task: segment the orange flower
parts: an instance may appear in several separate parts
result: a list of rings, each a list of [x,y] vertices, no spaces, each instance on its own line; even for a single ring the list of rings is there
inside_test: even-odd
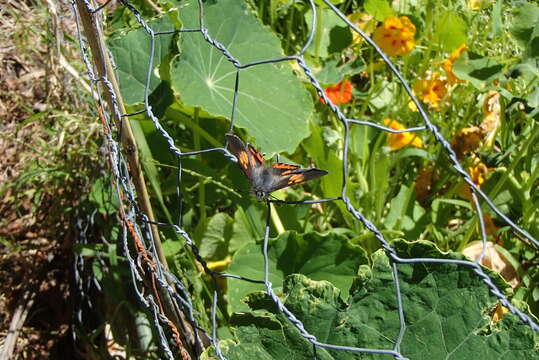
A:
[[[388,16],[384,21],[384,23],[375,30],[373,35],[373,39],[382,50],[389,55],[394,56],[402,56],[410,53],[415,46],[415,42],[414,37],[416,32],[416,28],[409,18],[405,16],[398,18],[394,16]]]
[[[448,81],[450,84],[454,84],[460,82],[464,82],[464,81],[457,78],[454,74],[452,70],[453,66],[455,62],[459,57],[466,49],[466,45],[462,44],[454,51],[452,53],[448,58],[442,61],[442,66],[445,71]]]
[[[333,104],[337,105],[350,102],[352,98],[352,85],[350,81],[341,81],[335,85],[325,89],[325,93],[328,98],[333,102]],[[320,100],[322,103],[326,103],[321,97]]]
[[[413,132],[403,132],[401,133],[390,133],[388,137],[388,146],[393,150],[397,150],[408,145],[419,147],[423,147],[423,144],[420,138],[416,136]],[[384,124],[394,130],[402,130],[406,128],[395,120],[390,118],[383,119]]]
[[[423,79],[419,79],[414,82],[413,89],[414,94],[417,96],[432,109],[440,109],[440,102],[444,97],[447,93],[448,89],[448,84],[446,79],[442,79],[439,72],[434,72],[432,73],[427,73],[427,76]],[[415,111],[417,111],[415,104],[411,102],[410,108]]]
[[[486,180],[487,172],[488,174],[488,169],[485,164],[478,160],[476,164],[468,168],[468,172],[474,184],[480,187]],[[466,183],[462,183],[460,194],[461,197],[471,201],[473,196],[471,195],[472,191]]]
[[[491,318],[491,325],[495,324],[502,319],[505,313],[509,312],[509,309],[499,303],[498,303],[495,308],[490,314]]]
[[[486,165],[481,162],[480,161],[477,165],[470,167],[469,167],[468,171],[471,177],[473,182],[478,186],[481,186],[485,181],[486,175],[488,171]]]

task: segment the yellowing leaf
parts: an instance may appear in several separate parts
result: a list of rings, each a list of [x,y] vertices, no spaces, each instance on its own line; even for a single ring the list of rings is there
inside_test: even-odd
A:
[[[495,248],[495,244],[491,242],[486,242],[485,250],[485,254],[480,263],[482,265],[498,273],[514,288],[521,282],[516,271],[513,267],[499,251]],[[469,244],[461,253],[471,260],[475,260],[479,258],[483,250],[483,242],[477,241]]]
[[[483,111],[485,116],[481,125],[481,129],[485,135],[485,147],[491,147],[494,141],[496,133],[499,128],[501,124],[500,109],[500,93],[494,90],[490,90],[483,104]]]
[[[478,150],[484,137],[483,133],[480,128],[476,126],[460,129],[453,137],[451,142],[451,146],[456,153],[457,157],[460,158],[465,154]]]

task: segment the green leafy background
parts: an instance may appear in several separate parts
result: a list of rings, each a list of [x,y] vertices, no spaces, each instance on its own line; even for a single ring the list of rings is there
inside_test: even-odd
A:
[[[284,151],[292,153],[301,140],[308,136],[308,123],[313,111],[313,103],[310,95],[293,74],[289,63],[266,64],[240,70],[239,93],[236,114],[235,125],[247,129],[263,150],[271,153]],[[181,43],[181,54],[171,65],[171,78],[172,88],[178,93],[186,106],[200,106],[212,115],[230,118],[236,72],[234,66],[216,49],[200,36],[183,36]],[[280,47],[278,38],[258,21],[253,14],[241,1],[225,0],[205,6],[205,19],[210,36],[224,45],[234,57],[244,64],[251,62],[280,57],[284,55]],[[196,2],[192,1],[181,12],[183,24],[187,27],[197,27],[198,9]]]
[[[533,359],[539,358],[537,351],[538,335],[513,315],[508,314],[499,322],[491,326],[489,312],[493,310],[497,302],[480,278],[468,267],[452,264],[433,264],[418,263],[398,266],[399,282],[401,289],[406,326],[400,349],[403,355],[411,359],[435,358],[460,359],[489,358]],[[390,263],[383,250],[374,254],[372,267],[362,265],[348,296],[329,282],[312,280],[303,275],[295,274],[285,278],[282,297],[284,303],[304,325],[306,330],[315,336],[321,342],[345,346],[383,349],[392,350],[400,328],[395,295],[395,286]],[[222,346],[230,359],[244,359],[251,354],[257,354],[264,359],[278,359],[291,356],[298,359],[309,359],[313,356],[308,341],[300,337],[297,330],[264,294],[259,292],[248,296],[245,300],[255,313],[238,313],[231,319],[238,341],[226,341]],[[442,257],[440,253],[429,242],[409,243],[402,242],[396,244],[398,251],[410,256],[427,257]],[[317,359],[393,358],[389,356],[367,354],[358,355],[350,352],[329,350],[317,348]],[[503,280],[491,273],[499,285],[503,285]],[[445,258],[462,259],[460,255],[450,255]]]
[[[460,251],[480,238],[477,215],[471,203],[461,197],[462,180],[448,164],[446,154],[427,132],[419,134],[425,146],[394,151],[387,146],[387,134],[368,127],[351,124],[347,132],[326,105],[321,104],[305,76],[293,61],[241,68],[234,132],[263,152],[283,154],[278,160],[329,170],[328,175],[305,184],[273,193],[277,198],[296,201],[340,196],[344,179],[347,183],[346,194],[354,207],[374,223],[401,256],[463,260]],[[452,70],[461,83],[453,84],[439,109],[429,111],[431,119],[448,140],[460,129],[479,125],[484,117],[483,102],[491,89],[500,93],[501,126],[494,135],[496,148],[483,147],[474,155],[492,169],[482,187],[498,207],[533,235],[539,237],[538,149],[538,5],[528,1],[487,1],[480,10],[471,10],[462,2],[448,3],[424,0],[396,2],[382,0],[334,1],[348,15],[366,14],[371,29],[390,15],[409,16],[417,27],[416,46],[409,55],[392,59],[411,82],[435,71],[443,72],[439,64],[464,42],[468,49],[455,62]],[[341,200],[314,206],[274,206],[270,217],[269,278],[277,295],[321,342],[357,347],[392,349],[400,329],[391,264],[373,234],[354,218]],[[202,256],[214,269],[262,281],[264,274],[261,248],[267,208],[248,196],[249,184],[239,169],[218,151],[182,159],[182,209],[176,200],[178,161],[151,121],[140,115],[131,119],[158,220],[177,223],[181,211],[182,227],[192,236]],[[498,303],[485,284],[468,266],[423,264],[398,265],[406,327],[400,350],[408,359],[474,359],[483,353],[485,358],[538,359],[538,336],[512,314],[505,314],[500,322],[491,323],[490,314]],[[158,34],[149,87],[149,102],[159,121],[183,152],[222,146],[230,124],[236,68],[199,33]],[[423,125],[417,113],[409,110],[409,97],[365,41],[353,40],[351,31],[319,0],[317,33],[304,58],[324,87],[349,80],[353,88],[353,100],[339,106],[347,117],[380,124],[390,116],[406,126]],[[307,40],[313,14],[307,2],[221,0],[204,2],[205,22],[210,36],[225,46],[242,64],[296,54]],[[229,359],[312,359],[312,347],[264,294],[264,285],[233,279],[219,282],[218,323],[222,349]],[[132,18],[118,9],[110,19],[116,29],[107,41],[114,58],[121,91],[129,111],[141,110],[149,56],[149,36]],[[513,290],[494,273],[489,273],[506,295],[526,313],[539,314],[539,271],[535,265],[537,249],[519,240],[497,216],[485,208],[497,227],[496,234],[489,236],[520,276],[521,285]],[[196,311],[204,315],[212,298],[212,282],[197,269],[191,250],[170,229],[161,228],[169,268],[193,290]],[[148,21],[154,31],[198,28],[198,1],[159,0],[164,11]],[[390,355],[356,354],[317,348],[318,359],[392,359]],[[102,182],[96,182],[90,200],[101,213],[109,211],[103,204],[109,197]],[[419,176],[433,169],[427,195],[422,199]],[[344,135],[348,134],[348,176],[342,179]],[[202,315],[201,327],[210,328],[209,320]],[[473,164],[469,158],[461,158],[465,169]],[[209,348],[203,356],[210,359],[214,350]]]

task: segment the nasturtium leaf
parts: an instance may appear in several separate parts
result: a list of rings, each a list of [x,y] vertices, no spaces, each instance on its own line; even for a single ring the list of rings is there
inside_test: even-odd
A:
[[[233,219],[225,213],[218,213],[211,217],[202,234],[200,239],[199,252],[202,257],[207,260],[219,260],[225,258],[228,253],[228,247],[232,233]]]
[[[539,107],[539,86],[535,85],[534,90],[529,94],[528,95],[526,99],[530,107],[537,108]]]
[[[306,51],[316,57],[326,58],[330,53],[338,53],[348,46],[352,43],[352,33],[348,26],[336,15],[334,11],[328,8],[320,8],[317,12],[317,23],[316,32],[312,44]],[[307,24],[309,33],[311,31],[312,19],[312,10],[308,10],[305,15],[305,20]]]
[[[121,93],[126,104],[132,104],[144,101],[144,91],[148,71],[151,71],[149,86],[149,94],[159,87],[161,81],[155,74],[155,70],[160,64],[163,59],[168,55],[173,36],[169,34],[156,36],[155,41],[155,48],[152,69],[148,69],[149,62],[151,54],[150,49],[150,35],[142,28],[113,37],[108,42],[108,46],[114,58]],[[169,30],[173,30],[173,26],[167,15],[147,23],[155,32]]]
[[[539,58],[539,5],[524,2],[521,7],[517,7],[515,11],[516,15],[511,30],[512,35],[514,36],[520,46],[525,50],[522,56],[525,61],[531,59],[530,63],[534,65],[537,69],[537,58]]]
[[[398,91],[399,86],[395,82],[391,82],[383,80],[377,89],[375,94],[371,97],[370,104],[378,111],[386,107],[390,106],[396,102],[396,95]]]
[[[235,212],[233,226],[228,250],[231,255],[247,243],[255,243],[263,238],[263,231],[265,224],[265,217],[262,209],[256,204],[250,202],[244,207],[238,207]]]
[[[312,344],[307,340],[301,337],[295,327],[289,322],[284,321],[273,314],[241,313],[243,314],[234,314],[230,319],[230,325],[234,327],[236,340],[226,339],[220,343],[220,348],[229,360],[243,360],[247,359],[266,360],[284,359],[305,360],[313,360]],[[202,355],[201,359],[204,360],[216,359],[212,347]],[[316,360],[332,360],[325,354],[321,356],[317,355]]]
[[[489,57],[482,57],[473,53],[465,52],[458,58],[453,67],[453,72],[459,79],[470,81],[477,89],[481,89],[485,87],[486,83],[498,78],[502,74],[503,66],[497,63]]]
[[[339,149],[335,146],[332,147],[330,142],[333,137],[333,131],[326,131],[326,129],[312,124],[311,129],[312,135],[301,144],[313,159],[316,166],[329,172],[329,174],[321,178],[320,183],[324,197],[329,198],[336,197],[341,195],[343,179],[342,176],[342,161],[339,157]],[[346,219],[353,221],[353,218],[343,202],[337,200],[336,204],[341,212],[342,216]]]
[[[479,357],[489,359],[538,359],[537,346],[539,335],[512,313],[506,313],[497,323],[492,323],[489,315],[499,302],[497,298],[491,295],[487,286],[470,267],[454,264],[413,263],[398,265],[398,278],[404,313],[404,334],[400,347],[401,354],[408,359],[430,359],[473,360]],[[362,266],[348,298],[343,300],[340,291],[327,281],[314,281],[301,274],[294,274],[286,277],[280,298],[309,333],[315,336],[318,341],[331,344],[372,349],[393,349],[399,333],[400,325],[392,266],[384,252],[380,250],[373,255],[372,267]],[[226,341],[222,349],[229,360],[242,359],[244,349],[262,355],[262,359],[282,359],[283,346],[289,349],[286,358],[310,359],[312,354],[305,351],[305,341],[284,314],[280,313],[271,299],[262,293],[255,293],[246,298],[248,304],[256,313],[235,314],[232,321],[237,339]],[[454,259],[462,260],[463,256],[456,254],[441,254],[432,243],[424,241],[412,243],[401,241],[395,243],[397,251],[402,257],[422,257]],[[350,352],[317,348],[317,359],[384,359],[384,355],[364,353],[360,356]],[[495,284],[503,288],[505,282],[496,274],[489,272]]]
[[[335,59],[327,61],[319,72],[315,74],[316,78],[320,83],[328,85],[332,85],[337,83],[347,76],[351,76],[359,73],[365,69],[365,64],[363,60],[358,57],[357,59],[348,62],[342,65],[338,66],[340,59]]]
[[[286,62],[280,62],[253,66],[240,70],[238,101],[235,113],[235,125],[247,129],[250,135],[256,138],[256,145],[267,153],[282,152],[293,152],[303,138],[309,135],[308,121],[313,111],[312,97],[299,80],[293,74],[290,64]],[[237,70],[220,51],[206,41],[200,33],[187,33],[182,35],[180,44],[181,54],[171,64],[171,86],[187,107],[200,107],[213,116],[231,118],[234,88]],[[283,52],[278,38],[256,18],[253,12],[247,8],[245,2],[234,0],[221,0],[217,2],[204,2],[204,19],[210,36],[226,47],[241,64],[283,57]],[[197,28],[199,11],[197,1],[191,0],[181,10],[181,18],[186,28]]]
[[[408,187],[402,184],[397,196],[392,199],[390,203],[390,209],[384,221],[384,225],[386,229],[394,230],[411,229],[415,226],[416,221],[424,214],[424,210],[419,206],[415,200],[415,193],[413,187]]]
[[[346,294],[351,285],[352,279],[360,265],[367,263],[366,257],[361,249],[349,243],[345,237],[330,232],[324,235],[316,233],[298,234],[294,232],[285,232],[270,241],[268,252],[269,256],[269,279],[278,293],[282,290],[282,283],[285,276],[294,273],[301,273],[318,280],[328,280],[342,290]],[[247,244],[238,251],[233,257],[229,272],[235,274],[258,280],[263,280],[264,276],[263,258],[261,246],[254,244]],[[245,310],[245,306],[240,303],[241,299],[251,292],[264,289],[262,285],[248,282],[231,280],[228,289],[228,295],[229,303],[234,311]]]
[[[395,15],[394,11],[387,0],[366,0],[364,6],[367,13],[373,16],[376,20],[380,21],[384,21],[385,18],[391,15]]]
[[[304,141],[302,145],[312,158],[316,166],[329,172],[329,174],[321,178],[321,185],[324,197],[335,197],[340,195],[342,184],[342,177],[341,173],[342,167],[342,162],[338,157],[336,150],[328,146],[327,139],[327,133],[321,128],[312,124],[311,129],[312,133],[310,137]]]
[[[521,7],[515,7],[514,11],[516,15],[514,18],[513,24],[510,30],[511,33],[521,47],[526,48],[535,33],[537,36],[537,32],[533,30],[536,29],[539,22],[539,6],[531,3],[523,2]]]
[[[450,10],[437,19],[434,35],[434,40],[445,52],[451,52],[461,45],[467,43],[467,25],[465,21],[455,13]]]

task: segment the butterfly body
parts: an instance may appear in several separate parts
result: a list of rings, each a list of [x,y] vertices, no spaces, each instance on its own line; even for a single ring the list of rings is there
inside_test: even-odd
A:
[[[246,147],[241,140],[236,135],[230,134],[225,134],[229,143],[231,152],[237,157],[239,165],[249,181],[252,187],[253,192],[259,201],[267,199],[270,193],[279,189],[289,186],[298,184],[326,175],[327,171],[314,168],[305,169],[295,165],[277,163],[270,165],[266,164],[264,157],[255,149],[249,143]]]

